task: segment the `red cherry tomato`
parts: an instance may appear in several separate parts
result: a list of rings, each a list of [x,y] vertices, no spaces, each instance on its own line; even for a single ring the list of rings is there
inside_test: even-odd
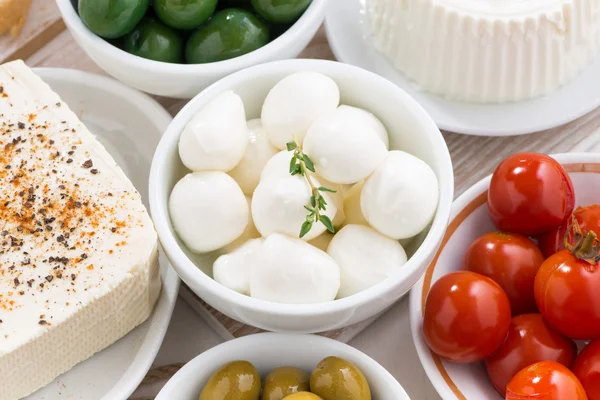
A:
[[[567,219],[563,224],[547,233],[538,237],[538,242],[543,253],[546,258],[559,251],[564,249],[564,237],[567,229],[572,219]],[[582,230],[591,230],[600,235],[600,205],[593,205],[585,207],[578,207],[573,213],[579,223]]]
[[[596,340],[586,346],[576,359],[573,367],[573,371],[580,381],[585,389],[590,400],[600,400],[600,340]]]
[[[506,396],[506,400],[587,400],[588,398],[583,387],[577,378],[569,369],[558,363],[551,361],[542,361],[528,367],[519,372],[510,382],[507,387]]]
[[[501,395],[505,395],[507,385],[517,373],[528,366],[541,361],[556,361],[570,369],[577,354],[577,347],[574,342],[558,333],[545,322],[540,314],[525,314],[513,318],[505,341],[496,352],[485,360],[486,369],[494,387]]]
[[[537,312],[533,289],[536,274],[544,259],[542,253],[533,241],[523,235],[496,232],[485,234],[474,241],[467,251],[465,258],[465,268],[490,278],[499,284],[508,296],[511,306],[512,315],[518,315],[526,313]]]
[[[593,236],[586,236],[583,240],[588,242],[574,253],[568,250],[563,250],[548,258],[541,266],[536,277],[534,288],[536,302],[541,313],[548,322],[560,332],[570,338],[583,340],[600,338],[600,264],[593,265],[584,259],[584,253],[591,250],[589,239],[593,239]]]
[[[509,327],[511,318],[509,301],[506,295],[499,285],[487,277],[468,271],[459,271],[442,276],[432,287],[426,301],[423,328],[425,340],[431,350],[441,357],[455,362],[468,363],[484,359],[491,354],[501,345],[505,338]]]
[[[517,153],[505,159],[497,168],[492,177],[488,193],[488,208],[491,219],[500,230],[513,233],[519,233],[528,236],[539,235],[557,227],[571,215],[575,202],[575,197],[572,182],[563,167],[555,160],[547,155],[535,153]]]

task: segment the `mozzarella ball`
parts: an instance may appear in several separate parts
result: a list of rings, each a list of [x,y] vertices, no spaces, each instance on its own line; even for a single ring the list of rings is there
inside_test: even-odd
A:
[[[252,239],[247,241],[233,252],[220,256],[213,264],[213,276],[215,280],[224,286],[242,294],[250,295],[250,280],[254,269],[257,264],[256,255],[262,244],[263,240],[261,237],[260,239]]]
[[[304,151],[312,160],[318,173],[329,181],[342,184],[351,184],[367,178],[383,161],[387,154],[387,149],[371,122],[364,118],[364,111],[353,107],[340,107],[336,111],[323,116],[312,125],[305,138],[303,147]]]
[[[257,186],[252,199],[252,216],[257,229],[264,237],[274,233],[283,233],[295,238],[299,237],[300,230],[307,217],[307,211],[304,207],[310,204],[311,190],[304,177],[299,175],[292,176],[288,174],[281,177],[263,180]],[[321,222],[315,222],[311,230],[302,238],[307,241],[313,239],[324,232],[326,228]],[[327,203],[326,210],[321,213],[333,220],[337,210],[336,206],[327,193],[321,193]],[[318,181],[312,180],[315,185],[319,185]]]
[[[439,196],[439,189],[437,177],[429,165],[416,157],[401,151],[390,151],[386,159],[372,175],[366,180],[361,195],[361,209],[366,219],[371,226],[383,234],[394,239],[405,239],[417,235],[431,222],[436,212]]]
[[[389,138],[387,130],[381,121],[373,114],[363,109],[345,105],[340,105],[339,109],[343,109],[344,112],[352,113],[353,117],[372,127],[372,129],[376,132],[378,136],[383,142],[386,148],[389,149]]]
[[[325,252],[326,252],[328,247],[334,236],[335,235],[329,232],[330,231],[325,231],[324,233],[313,239],[307,242],[311,245]]]
[[[279,178],[291,175],[290,174],[290,162],[295,152],[291,151],[284,150],[278,152],[268,160],[263,169],[260,176],[260,181],[262,181],[271,178]]]
[[[288,142],[295,140],[298,144],[302,144],[305,134],[313,123],[321,116],[335,110],[339,106],[340,96],[338,85],[330,78],[317,72],[305,71],[292,74],[281,80],[271,89],[266,98],[262,108],[261,118],[265,129],[272,144],[279,149],[285,149]]]
[[[226,91],[218,96],[199,111],[185,127],[179,142],[179,154],[184,165],[192,171],[199,171],[214,170],[227,172],[231,170],[243,159],[248,143],[248,137],[244,106],[240,97],[232,91]]]
[[[336,191],[335,193],[327,192],[326,202],[328,197],[338,209],[332,221],[334,226],[340,226],[345,220],[345,216],[343,208],[343,199],[346,188],[342,185],[328,181],[317,174],[309,172],[310,176],[321,186],[323,186]],[[278,153],[269,160],[262,171],[261,177],[261,181],[272,178],[278,178],[285,177],[290,175],[289,169],[290,162],[294,152],[285,150]]]
[[[352,224],[363,225],[368,226],[369,224],[365,218],[362,212],[360,203],[361,193],[364,186],[364,181],[361,181],[352,186],[348,191],[344,197],[344,212],[346,217],[345,224]]]
[[[407,256],[402,246],[396,241],[385,236],[371,228],[363,225],[347,225],[338,232],[331,241],[327,251],[340,267],[341,283],[338,298],[346,297],[360,292],[382,281],[407,262]]]
[[[250,283],[250,289],[251,297],[274,302],[293,304],[305,304],[326,302],[334,300],[340,286],[340,271],[338,265],[328,254],[301,240],[279,234],[273,234],[266,238],[259,251],[259,263],[254,267]]]
[[[263,169],[267,163],[278,151],[269,141],[264,130],[260,119],[256,119],[247,122],[248,133],[248,145],[244,154],[241,160],[234,169],[228,172],[238,183],[245,194],[251,195],[258,184]]]
[[[235,240],[224,247],[223,250],[228,253],[234,251],[242,245],[247,241],[251,239],[260,238],[261,234],[257,230],[252,217],[252,213],[250,211],[248,214],[248,223],[245,229],[239,237]],[[246,195],[246,199],[248,206],[249,211],[251,208],[251,198]]]
[[[174,187],[169,199],[169,210],[172,223],[180,238],[191,251],[198,253],[204,253],[216,250],[232,242],[242,234],[248,223],[248,204],[245,197],[238,184],[226,173],[217,171],[191,173],[182,178]]]

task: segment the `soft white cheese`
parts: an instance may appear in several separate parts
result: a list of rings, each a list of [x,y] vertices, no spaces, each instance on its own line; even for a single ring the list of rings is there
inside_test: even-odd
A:
[[[256,255],[260,249],[264,239],[259,238],[248,240],[238,248],[227,254],[221,256],[213,263],[213,276],[216,281],[229,288],[242,294],[250,295],[250,280],[254,269],[257,264]]]
[[[184,165],[192,171],[209,171],[213,170],[228,172],[237,166],[244,156],[249,141],[244,106],[240,97],[232,91],[226,91],[217,96],[200,110],[185,127],[181,135],[179,143],[179,154]]]
[[[340,268],[328,254],[301,240],[275,233],[266,238],[256,254],[257,258],[252,273],[250,284],[251,297],[274,302],[292,304],[310,304],[330,301],[334,300],[340,286]]]
[[[313,162],[318,173],[329,181],[341,184],[352,184],[364,179],[372,173],[386,157],[387,151],[386,143],[382,140],[381,127],[376,124],[372,115],[359,108],[347,106],[341,106],[333,112],[327,114],[318,119],[310,128],[304,140],[303,149]]]
[[[261,235],[256,228],[252,216],[252,214],[249,210],[248,215],[248,222],[245,229],[239,237],[232,242],[224,246],[222,250],[228,253],[234,251],[245,243],[249,240],[261,237]],[[246,200],[248,205],[248,211],[251,207],[251,197],[246,196]]]
[[[52,90],[19,60],[0,67],[0,191],[1,197],[0,222],[0,400],[13,400],[27,396],[97,352],[112,344],[149,317],[160,291],[156,233],[138,192],[105,149]]]
[[[550,93],[577,76],[600,52],[600,0],[421,0],[417,1],[397,0],[367,0],[367,8],[375,46],[422,89],[440,94],[450,98],[475,102],[501,102],[522,100]]]
[[[278,151],[271,143],[266,135],[260,119],[255,119],[247,122],[248,132],[248,145],[244,154],[241,160],[235,168],[228,173],[233,177],[240,186],[244,193],[251,196],[253,192],[258,184],[263,169],[267,163]]]
[[[439,186],[437,178],[430,166],[423,161],[412,155],[401,151],[390,151],[386,159],[379,167],[366,181],[360,195],[360,203],[362,212],[369,225],[385,235],[395,239],[407,239],[419,234],[433,219],[436,211],[439,198]]]
[[[317,183],[322,186],[326,187],[336,192],[327,192],[321,193],[329,204],[330,200],[337,210],[335,216],[332,220],[333,226],[338,226],[344,223],[346,217],[343,209],[344,195],[346,189],[346,185],[338,184],[328,181],[318,174],[307,171],[314,180],[313,184]],[[291,159],[294,155],[293,151],[283,150],[276,154],[266,163],[260,177],[261,182],[274,178],[285,178],[290,176],[289,167]]]
[[[341,282],[338,298],[347,297],[360,292],[384,280],[399,268],[407,262],[407,256],[402,246],[398,242],[383,235],[370,227],[362,225],[345,225],[333,238],[326,251],[336,262],[340,266]]]
[[[207,253],[218,249],[231,243],[243,234],[250,221],[248,203],[240,187],[232,177],[221,171],[205,171],[186,174],[174,187],[169,198],[169,213],[175,230],[180,238],[191,251],[198,253]]]
[[[288,142],[294,140],[301,145],[306,132],[319,117],[335,110],[339,106],[340,95],[338,85],[330,78],[320,73],[309,71],[303,71],[289,75],[277,83],[269,92],[262,107],[261,118],[264,127],[272,144],[279,149],[285,149]]]

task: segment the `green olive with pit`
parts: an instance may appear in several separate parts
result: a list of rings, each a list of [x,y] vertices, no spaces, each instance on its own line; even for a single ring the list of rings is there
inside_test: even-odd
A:
[[[248,361],[234,361],[223,366],[214,373],[205,385],[199,396],[199,400],[259,400],[260,396],[261,386],[260,376],[256,368]]]
[[[291,394],[309,391],[309,382],[310,376],[307,372],[297,368],[291,367],[280,367],[270,372],[266,377],[264,381],[264,386],[261,399],[264,400],[281,400]]]
[[[196,30],[188,39],[185,52],[187,63],[194,64],[216,62],[238,57],[251,52],[267,44],[270,40],[269,27],[254,15],[246,10],[232,8],[217,12],[210,21]]]
[[[136,25],[140,22],[148,10],[150,4],[150,0],[79,0],[78,7],[80,18],[89,29],[98,36],[108,39],[114,39],[122,36],[133,30]]]
[[[312,393],[308,392],[299,392],[285,397],[283,400],[322,400],[320,397]]]
[[[310,386],[311,392],[319,396],[324,400],[371,400],[371,395],[370,388],[366,379],[362,372],[353,364],[341,358],[335,357],[327,357],[320,362],[311,374],[310,381]]]
[[[158,18],[167,25],[177,29],[186,30],[197,28],[208,20],[213,14],[217,6],[217,0],[154,0],[153,5],[154,10]]]
[[[179,63],[183,61],[184,40],[178,32],[156,20],[149,18],[142,21],[136,28],[125,37],[124,48],[129,53],[151,60],[172,63]]]
[[[253,6],[259,15],[266,19],[268,22],[275,23],[288,23],[296,21],[304,12],[308,8],[312,1],[313,0],[251,0]]]

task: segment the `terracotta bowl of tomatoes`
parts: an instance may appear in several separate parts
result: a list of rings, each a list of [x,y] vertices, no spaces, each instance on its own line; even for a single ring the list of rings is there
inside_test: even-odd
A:
[[[410,293],[411,326],[414,342],[423,367],[443,400],[538,400],[600,400],[600,242],[596,236],[600,231],[600,154],[573,153],[550,156],[533,153],[517,153],[500,163],[493,174],[471,187],[453,203],[451,219],[441,247],[424,275]]]

